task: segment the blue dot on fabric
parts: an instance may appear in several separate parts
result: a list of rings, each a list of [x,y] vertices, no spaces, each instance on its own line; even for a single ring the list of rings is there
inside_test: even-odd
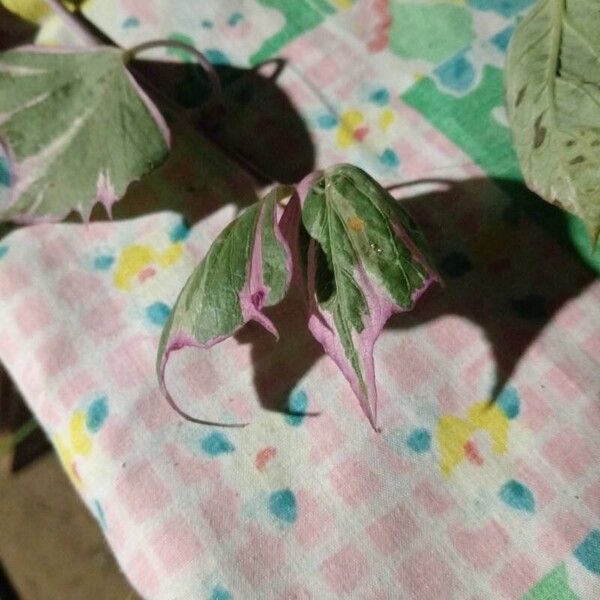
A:
[[[126,29],[138,27],[140,24],[140,22],[138,18],[134,16],[131,16],[124,20],[122,27]]]
[[[596,529],[591,531],[579,546],[574,550],[573,554],[582,565],[591,572],[597,575],[600,575],[600,530]]]
[[[0,156],[0,185],[8,187],[11,183],[11,179],[9,167],[7,159],[3,156]]]
[[[324,129],[331,129],[337,126],[338,120],[336,116],[328,113],[320,115],[317,119],[318,126]]]
[[[201,22],[201,26],[206,29],[211,29],[213,26],[213,22],[209,20],[204,20]]]
[[[536,0],[468,0],[469,6],[476,9],[486,11],[493,11],[505,17],[511,17],[516,15],[524,10],[533,4]]]
[[[106,420],[108,416],[108,405],[107,398],[103,396],[103,397],[94,400],[87,410],[86,415],[86,427],[91,433],[95,433],[99,431]]]
[[[0,245],[0,259],[4,257],[8,252],[9,251],[9,247],[6,245]]]
[[[416,428],[411,432],[406,441],[408,447],[413,451],[417,453],[423,453],[428,451],[431,446],[431,435],[429,431],[423,428]]]
[[[456,277],[461,277],[469,272],[473,267],[471,261],[467,255],[461,252],[455,251],[445,256],[440,263],[440,267],[443,273],[449,277],[455,278]]]
[[[308,406],[308,396],[304,390],[295,390],[289,395],[287,403],[287,410],[289,414],[285,414],[285,419],[288,424],[295,427],[301,425],[304,420],[306,411]]]
[[[161,326],[165,324],[169,317],[171,311],[170,307],[166,304],[161,302],[155,302],[146,308],[146,314],[148,318],[154,325]]]
[[[232,594],[226,589],[220,585],[216,585],[211,596],[211,600],[233,600]]]
[[[229,65],[230,61],[228,57],[221,51],[217,49],[212,48],[204,51],[205,56],[210,62],[214,64]]]
[[[496,401],[498,406],[505,414],[508,419],[514,419],[519,415],[520,409],[520,400],[519,395],[516,389],[510,386],[501,392]]]
[[[244,18],[243,14],[240,12],[234,12],[236,13],[231,14],[227,21],[229,26],[235,26],[243,20]]]
[[[499,495],[502,501],[506,503],[510,507],[527,512],[533,513],[535,510],[535,501],[532,492],[523,484],[515,480],[510,480],[504,484],[500,490]]]
[[[189,226],[185,219],[181,219],[177,224],[170,232],[169,236],[171,241],[174,243],[179,242],[184,240],[188,237],[190,230]]]
[[[94,500],[93,504],[95,513],[96,513],[96,517],[103,531],[107,531],[107,525],[105,515],[101,505],[98,500]]]
[[[380,162],[384,165],[388,167],[395,167],[399,166],[400,162],[398,157],[396,153],[391,149],[389,148],[384,150],[384,151],[379,157]]]
[[[113,256],[109,255],[100,255],[94,258],[94,268],[97,270],[108,270],[113,264],[115,260]]]
[[[461,54],[454,57],[448,61],[438,66],[434,71],[442,84],[446,87],[457,92],[464,92],[468,90],[475,80],[475,72],[471,62],[463,55]]]
[[[389,101],[390,98],[388,90],[384,88],[382,88],[373,92],[369,97],[370,101],[380,106],[386,105]]]
[[[491,42],[502,52],[506,52],[510,39],[514,31],[514,26],[509,26],[495,35],[491,38]]]
[[[223,433],[217,432],[213,432],[201,440],[201,449],[207,454],[212,457],[233,452],[235,448],[228,438]]]
[[[275,517],[282,521],[289,523],[295,523],[297,516],[296,497],[290,489],[283,489],[272,493],[269,499],[269,510]]]

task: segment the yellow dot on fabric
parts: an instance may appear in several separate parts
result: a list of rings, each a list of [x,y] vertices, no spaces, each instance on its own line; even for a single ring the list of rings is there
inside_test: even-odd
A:
[[[349,8],[353,5],[355,0],[333,0],[333,2],[337,7],[341,9],[345,9]]]
[[[381,129],[385,132],[395,120],[395,114],[393,110],[389,109],[386,109],[381,112],[379,119],[379,124]]]
[[[56,449],[59,459],[65,469],[68,470],[73,459],[73,455],[71,450],[64,442],[61,436],[57,434],[54,438],[54,445]]]
[[[44,0],[3,0],[2,3],[8,10],[16,14],[26,20],[36,23],[40,23],[51,12]]]
[[[337,131],[337,143],[340,148],[346,148],[352,145],[356,141],[354,137],[354,130],[364,121],[364,117],[361,111],[353,110],[343,112],[340,118],[340,125]]]
[[[146,266],[154,261],[156,256],[155,252],[150,246],[140,245],[133,245],[123,248],[115,271],[114,282],[116,287],[123,290],[130,290],[132,287],[131,280]]]
[[[76,411],[71,417],[70,428],[71,445],[76,454],[87,455],[92,451],[92,442],[86,428],[86,417],[84,412],[80,411]]]
[[[170,266],[179,260],[183,252],[183,248],[181,243],[177,243],[172,245],[159,256],[158,260],[158,264],[163,267],[167,267]]]

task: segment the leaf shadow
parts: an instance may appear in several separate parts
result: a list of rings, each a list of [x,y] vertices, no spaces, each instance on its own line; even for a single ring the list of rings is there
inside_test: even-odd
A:
[[[429,242],[434,260],[444,280],[444,286],[435,286],[420,300],[412,311],[394,315],[385,328],[397,331],[397,341],[411,335],[411,330],[449,316],[464,319],[477,327],[486,340],[495,369],[495,382],[486,394],[492,402],[508,383],[526,356],[528,350],[567,302],[581,294],[596,278],[595,273],[572,251],[560,244],[526,216],[522,209],[524,202],[538,202],[542,211],[551,210],[557,235],[566,234],[567,218],[557,209],[544,203],[518,181],[483,179],[448,181],[445,188],[410,196],[411,188],[405,188],[401,202],[422,228]],[[279,342],[255,324],[250,324],[236,336],[239,342],[252,344],[255,386],[263,409],[288,413],[288,395],[323,355],[323,350],[308,332],[306,311],[296,292],[293,299],[271,309],[270,315],[280,332]]]
[[[183,215],[191,226],[225,204],[233,204],[242,209],[258,200],[258,189],[270,183],[295,183],[314,169],[315,149],[306,125],[287,95],[276,82],[285,68],[285,61],[277,59],[251,69],[246,69],[225,65],[213,65],[223,89],[223,103],[221,109],[212,102],[208,79],[197,64],[159,61],[134,61],[132,71],[166,117],[172,134],[171,152],[165,163],[139,181],[132,183],[123,199],[113,206],[112,219],[121,220],[166,210],[174,211]],[[92,212],[92,220],[107,220],[103,207],[97,205]]]

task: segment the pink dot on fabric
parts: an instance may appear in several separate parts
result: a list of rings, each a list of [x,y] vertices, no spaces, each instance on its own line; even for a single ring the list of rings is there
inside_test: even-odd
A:
[[[156,275],[156,271],[155,268],[151,267],[147,267],[143,269],[138,273],[138,279],[140,283],[142,283]]]
[[[90,373],[83,371],[66,380],[66,381],[59,389],[57,395],[64,408],[68,410],[72,409],[77,402],[87,395],[98,390],[97,382]]]
[[[164,524],[152,538],[150,544],[155,555],[168,572],[176,572],[193,562],[199,560],[203,552],[203,548],[199,540],[190,530],[189,524],[184,521],[181,517],[174,517]]]
[[[208,525],[211,529],[218,540],[223,539],[233,533],[238,526],[239,508],[239,494],[234,489],[226,487],[218,487],[214,491],[208,498],[202,501],[201,506],[201,511]]]
[[[257,453],[255,460],[255,465],[258,471],[264,471],[271,460],[275,457],[277,453],[277,449],[273,447],[269,446],[264,448]]]
[[[125,307],[125,303],[119,299],[104,299],[96,304],[83,314],[81,322],[87,334],[95,341],[103,341],[109,338],[113,340],[124,328],[122,317]]]
[[[564,511],[556,515],[552,521],[546,524],[545,531],[538,537],[538,547],[544,554],[556,562],[562,559],[573,550],[578,543],[585,537],[589,529],[581,519],[571,511]]]
[[[454,547],[464,559],[479,570],[488,569],[500,559],[509,545],[509,539],[503,528],[494,520],[491,520],[478,529],[469,529],[457,524],[447,528]]]
[[[452,498],[441,489],[435,489],[429,482],[423,482],[415,487],[413,493],[413,497],[416,503],[423,507],[430,515],[440,515],[447,511],[453,504]]]
[[[437,550],[431,548],[421,550],[404,561],[398,570],[397,577],[402,587],[408,592],[410,600],[437,600],[456,597],[454,596],[462,590],[459,582],[454,574]],[[401,593],[397,597],[404,597]]]
[[[600,480],[586,489],[583,495],[583,499],[586,504],[591,511],[600,518]]]
[[[104,285],[101,279],[94,275],[75,271],[65,275],[59,280],[57,288],[58,294],[65,304],[73,306],[77,312],[81,311],[84,307],[88,306],[104,294]]]
[[[129,578],[138,591],[145,597],[155,597],[160,588],[160,580],[153,566],[144,553],[141,551],[128,561],[125,569]]]
[[[589,466],[594,460],[595,453],[585,440],[573,429],[568,427],[556,434],[545,443],[542,447],[542,454],[546,460],[562,473],[565,478],[570,481],[574,481],[584,474]]]
[[[239,565],[245,577],[252,585],[257,586],[268,580],[272,574],[284,560],[284,555],[283,542],[280,538],[269,534],[256,526],[251,526],[245,544],[240,550],[237,556]]]
[[[534,431],[539,431],[553,417],[554,412],[551,406],[544,396],[532,387],[532,386],[521,386],[520,392],[521,400],[521,409],[520,422]]]
[[[17,265],[7,265],[2,267],[0,274],[0,298],[4,299],[8,299],[15,295],[27,287],[30,283],[26,270]]]
[[[454,360],[462,353],[481,338],[481,334],[473,324],[460,317],[447,316],[441,319],[436,320],[427,327],[426,332],[432,343],[444,354]]]
[[[182,378],[190,395],[199,398],[203,398],[211,395],[221,386],[221,380],[212,363],[209,359],[203,359],[197,354],[191,356],[192,362],[183,369]]]
[[[506,565],[505,565],[493,579],[494,586],[507,598],[519,598],[524,594],[541,578],[542,574],[528,556],[521,554],[514,558]]]
[[[299,545],[305,548],[309,548],[315,545],[328,531],[332,520],[332,516],[312,494],[307,490],[301,489],[296,491],[297,511],[298,516],[294,532]]]
[[[308,590],[304,587],[294,586],[283,591],[277,598],[277,600],[315,600]]]
[[[366,501],[380,491],[381,483],[378,477],[367,466],[362,460],[357,457],[350,457],[343,461],[331,470],[330,477],[333,486],[336,490],[341,498],[350,506],[355,506]]]
[[[117,479],[116,492],[119,499],[124,508],[129,514],[134,522],[141,524],[166,507],[170,500],[170,494],[155,473],[151,465],[147,460],[127,468]]]
[[[65,237],[59,235],[54,237],[44,236],[40,241],[40,257],[45,266],[49,269],[60,270],[63,266],[69,262],[76,253],[76,251]]]
[[[368,565],[366,560],[362,554],[352,545],[347,545],[333,555],[324,560],[321,566],[321,571],[331,587],[338,594],[351,594],[368,572]]]
[[[399,393],[403,392],[408,393],[414,392],[424,383],[431,380],[431,374],[438,371],[426,355],[425,351],[412,341],[406,341],[393,346],[392,350],[384,354],[383,361],[389,373],[393,374],[394,381]]]
[[[16,323],[22,335],[31,335],[43,329],[52,323],[52,318],[49,310],[45,302],[39,297],[34,296],[23,299],[18,305],[14,312]]]
[[[63,371],[76,361],[76,352],[70,339],[64,334],[57,334],[42,344],[34,354],[45,376],[51,377]]]
[[[143,386],[151,378],[155,377],[154,363],[156,355],[156,345],[154,341],[146,336],[134,335],[121,343],[108,354],[107,360],[116,384],[126,389]]]
[[[103,426],[97,436],[98,442],[105,452],[114,460],[119,460],[134,447],[134,443],[131,433],[131,427],[130,423],[122,421],[122,417],[116,416],[111,416]]]
[[[405,546],[410,540],[416,536],[419,530],[407,507],[400,503],[390,511],[381,517],[368,527],[368,533],[376,548],[382,553],[388,555]]]
[[[318,418],[308,419],[306,423],[306,427],[310,437],[311,443],[310,458],[313,463],[319,464],[332,454],[337,449],[344,444],[344,435],[336,421],[329,413],[321,413]]]

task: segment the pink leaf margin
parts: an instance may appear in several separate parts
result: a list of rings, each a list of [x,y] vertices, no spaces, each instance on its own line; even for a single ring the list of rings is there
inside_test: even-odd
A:
[[[166,382],[166,368],[171,354],[184,348],[194,347],[206,350],[232,336],[250,321],[256,321],[278,339],[279,335],[275,326],[269,318],[261,312],[265,305],[269,290],[264,281],[262,255],[262,235],[266,203],[269,193],[266,198],[262,201],[257,221],[256,230],[246,282],[239,294],[243,322],[231,333],[215,337],[206,342],[202,343],[185,331],[179,331],[170,337],[165,350],[158,363],[158,374],[160,391],[174,411],[188,421],[200,424],[224,427],[245,427],[250,423],[227,423],[210,421],[193,417],[179,407],[168,389]],[[286,254],[286,264],[288,276],[286,289],[291,284],[294,263],[291,246],[293,242],[293,224],[298,222],[299,210],[298,192],[293,190],[290,200],[284,210],[275,200],[273,215],[273,225],[276,238],[283,247]],[[290,186],[275,186],[270,193],[276,194],[276,200],[283,189],[287,191]]]
[[[407,311],[376,289],[360,264],[354,272],[354,277],[359,284],[367,302],[368,315],[363,318],[364,329],[359,333],[353,330],[353,339],[364,374],[365,390],[361,384],[358,376],[347,357],[332,316],[321,310],[317,302],[315,286],[316,278],[316,258],[317,242],[312,238],[308,246],[307,266],[307,295],[309,315],[308,326],[311,333],[342,372],[358,400],[362,410],[374,430],[378,432],[377,417],[378,396],[375,373],[374,358],[374,346],[383,328],[390,317],[394,314]],[[424,267],[428,275],[421,286],[412,293],[411,300],[412,307],[433,283],[441,281],[439,275],[430,265],[404,228],[398,221],[394,220],[392,224],[395,233],[407,247],[415,260]],[[310,188],[319,175],[313,175],[307,182],[303,181],[299,189],[302,193],[299,200],[302,205]]]

